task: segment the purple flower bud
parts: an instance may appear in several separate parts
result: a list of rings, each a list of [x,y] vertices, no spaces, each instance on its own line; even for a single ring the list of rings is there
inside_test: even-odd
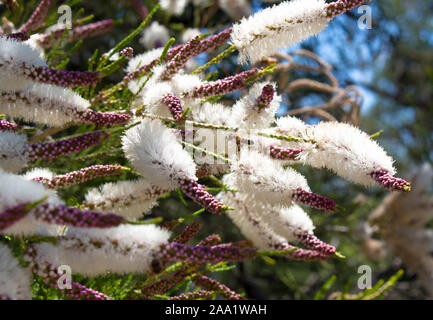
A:
[[[335,2],[333,2],[328,4],[326,8],[326,13],[328,17],[332,19],[333,18],[338,15],[342,14],[360,5],[364,4],[367,0],[339,0]]]
[[[37,7],[31,16],[27,21],[19,30],[19,32],[26,33],[33,31],[37,29],[43,25],[45,17],[46,17],[50,3],[50,1],[48,0],[42,0]]]
[[[314,193],[303,190],[300,188],[294,192],[293,201],[299,204],[305,205],[316,209],[334,212],[336,209],[336,203],[334,200],[318,195]]]
[[[271,158],[281,160],[298,160],[301,152],[303,151],[302,149],[284,148],[286,147],[272,146],[271,144],[270,149],[270,154]]]
[[[117,165],[95,165],[90,167],[71,172],[64,175],[60,175],[52,178],[37,177],[32,180],[45,184],[49,189],[58,189],[82,183],[100,177],[104,177],[118,175],[122,174],[124,170],[123,166]]]
[[[174,296],[167,299],[169,300],[199,300],[208,299],[212,297],[215,293],[216,292],[204,290],[196,290],[198,291],[189,292],[185,294],[181,294],[177,296]]]
[[[257,68],[253,68],[253,69],[242,72],[236,75],[227,77],[216,81],[207,82],[201,85],[196,87],[190,92],[186,92],[183,94],[187,97],[200,98],[223,95],[239,90],[246,86],[248,81],[254,76],[258,74],[261,70]]]
[[[19,129],[19,126],[15,124],[8,122],[9,121],[0,120],[0,131],[15,131]]]
[[[70,71],[59,70],[43,66],[38,66],[30,65],[25,62],[21,62],[20,74],[34,81],[49,84],[51,84],[63,87],[79,87],[84,86],[93,85],[100,81],[101,77],[99,72],[92,72]]]
[[[262,94],[257,98],[256,105],[253,107],[258,110],[259,113],[263,108],[268,108],[274,97],[275,90],[273,86],[274,85],[269,84],[264,86],[262,90]]]
[[[82,121],[89,124],[94,124],[98,127],[109,125],[118,125],[127,123],[131,119],[131,115],[127,114],[108,112],[100,112],[89,109],[84,111],[77,111],[78,118]]]
[[[194,222],[186,227],[185,228],[173,241],[173,242],[182,243],[184,244],[187,243],[192,240],[195,235],[200,231],[201,227],[202,224],[198,222]]]
[[[302,244],[308,248],[312,249],[312,250],[320,252],[327,256],[330,256],[336,253],[336,248],[335,247],[324,242],[319,239],[314,235],[312,233],[304,232],[299,232],[295,234],[299,240]]]
[[[411,184],[403,179],[399,178],[396,178],[389,174],[389,172],[385,170],[377,170],[379,171],[375,171],[370,174],[373,179],[374,179],[386,189],[393,190],[408,192],[411,190]]]
[[[197,55],[200,50],[199,46],[201,41],[201,35],[195,37],[184,45],[182,47],[179,51],[174,57],[174,58],[170,60],[161,76],[161,80],[170,80],[179,70],[183,68],[187,61],[191,58]]]
[[[224,30],[201,41],[194,51],[194,54],[197,55],[206,51],[214,48],[221,45],[230,39],[230,34],[233,28],[229,28]],[[146,65],[144,65],[126,75],[122,81],[122,84],[125,85],[131,80],[136,79],[144,74],[146,74],[158,63],[159,59],[156,59]],[[169,61],[175,57],[183,47],[185,45],[178,45],[168,50],[166,57],[164,61],[165,62]]]
[[[128,47],[124,48],[124,49],[120,51],[120,55],[124,57],[125,59],[129,60],[133,58],[133,48],[129,47]]]
[[[29,204],[19,204],[19,205],[9,208],[4,211],[0,213],[0,232],[8,228],[26,216],[30,210],[27,206]]]
[[[40,160],[45,160],[54,159],[74,152],[78,152],[100,143],[102,139],[106,138],[110,135],[105,131],[97,131],[95,132],[87,133],[76,137],[64,140],[57,141],[52,143],[38,143],[28,144],[28,149],[29,157],[31,161]]]
[[[14,33],[7,35],[7,39],[13,39],[19,41],[26,41],[31,38],[25,33],[23,32],[16,32],[18,33]]]
[[[54,205],[47,203],[40,205],[34,209],[34,214],[37,219],[53,224],[75,226],[73,227],[90,228],[109,228],[117,226],[124,222],[125,222],[124,218],[115,214],[107,214],[94,211],[83,211],[76,208],[70,207],[63,205]]]
[[[171,94],[166,94],[162,99],[162,103],[163,103],[167,105],[175,120],[179,120],[182,116],[184,111],[183,110],[180,100],[175,95]]]
[[[198,286],[210,291],[214,291],[221,296],[229,300],[242,300],[246,299],[230,289],[230,288],[215,280],[205,276],[198,276],[193,279],[194,283]]]
[[[208,211],[212,213],[220,215],[224,213],[224,211],[230,209],[215,198],[215,197],[206,191],[204,186],[195,181],[187,179],[179,180],[181,190],[190,198],[199,205],[206,209]]]
[[[91,37],[106,33],[112,30],[114,26],[114,20],[110,19],[105,20],[82,26],[76,26],[71,29],[73,30],[68,30],[68,35],[66,39],[67,41],[72,42],[85,39]],[[48,48],[52,46],[54,41],[58,41],[62,36],[66,29],[61,28],[50,33],[44,36],[39,39],[39,44],[44,48]]]
[[[252,247],[243,248],[231,246],[190,246],[174,242],[161,245],[161,250],[160,255],[163,261],[184,261],[184,262],[200,264],[205,263],[216,263],[226,261],[228,262],[241,261],[255,257],[257,253],[257,249]]]

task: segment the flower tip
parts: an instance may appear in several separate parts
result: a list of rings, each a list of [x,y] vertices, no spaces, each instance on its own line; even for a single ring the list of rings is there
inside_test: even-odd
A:
[[[411,184],[409,181],[407,185],[403,187],[402,191],[405,192],[410,192],[411,190]]]
[[[231,207],[224,205],[221,207],[221,211],[227,211],[234,210],[236,209]]]
[[[334,253],[336,257],[342,259],[346,259],[346,256],[345,256],[339,252],[337,251]]]

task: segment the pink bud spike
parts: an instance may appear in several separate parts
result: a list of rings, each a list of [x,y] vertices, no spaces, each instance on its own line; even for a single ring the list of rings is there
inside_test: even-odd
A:
[[[172,60],[170,60],[161,76],[161,80],[170,80],[179,70],[183,68],[187,61],[191,58],[196,55],[200,48],[199,47],[201,39],[201,35],[195,37],[184,45],[182,47]]]
[[[160,255],[163,260],[168,261],[181,261],[200,264],[205,263],[216,263],[226,261],[241,261],[255,257],[257,253],[257,248],[249,247],[244,248],[229,246],[191,246],[173,242],[170,243],[161,245],[161,250]]]
[[[28,144],[28,151],[30,160],[34,161],[37,160],[45,160],[54,159],[74,152],[78,152],[85,149],[98,144],[105,138],[109,136],[108,132],[102,131],[97,131],[95,132],[87,133],[80,136],[74,137],[69,139],[57,141],[52,143],[40,143]]]
[[[207,82],[199,86],[194,88],[191,92],[185,92],[184,95],[188,97],[198,98],[202,98],[214,96],[224,95],[241,89],[247,85],[248,80],[252,78],[253,76],[258,75],[261,70],[257,68],[253,68],[253,69],[242,72],[236,75],[227,77],[216,81]]]
[[[200,231],[201,227],[201,223],[197,222],[195,222],[184,228],[184,229],[173,241],[173,242],[182,243],[184,244],[190,242],[188,241],[192,240],[195,235]]]
[[[124,57],[125,59],[129,60],[133,58],[133,52],[134,54],[133,48],[129,47],[128,47],[124,48],[124,49],[120,51],[120,56]]]
[[[19,30],[19,32],[27,33],[35,30],[42,26],[44,22],[44,20],[48,12],[49,4],[50,6],[50,1],[48,0],[42,0],[37,7],[31,16],[27,21]]]
[[[336,249],[334,246],[327,244],[319,239],[314,235],[312,233],[304,232],[298,232],[296,235],[299,241],[306,247],[316,251],[320,252],[326,256],[330,256],[336,253]]]
[[[72,30],[68,30],[68,35],[66,39],[68,42],[72,42],[85,39],[91,37],[106,33],[113,29],[114,25],[114,20],[108,19],[82,26],[73,26]],[[62,28],[50,33],[44,36],[39,39],[39,44],[44,48],[48,48],[52,46],[54,42],[59,40],[63,35],[66,29]]]
[[[255,108],[260,112],[261,110],[269,107],[274,97],[275,91],[274,87],[272,85],[268,84],[263,87],[261,95],[258,97],[256,103]]]
[[[328,211],[332,212],[336,210],[336,203],[334,200],[318,195],[314,193],[303,190],[300,188],[294,192],[293,201],[299,204],[308,206],[316,209]]]
[[[371,173],[370,176],[386,189],[399,191],[408,192],[411,190],[411,184],[403,179],[399,178],[396,178],[389,174],[389,172],[385,170],[379,170]]]
[[[22,75],[34,81],[43,83],[47,84],[51,84],[63,87],[79,87],[84,86],[93,85],[100,81],[101,77],[99,72],[92,72],[70,71],[59,70],[43,66],[38,66],[28,65],[27,63],[23,62],[21,66],[22,68]]]
[[[19,41],[26,41],[31,38],[25,33],[23,32],[16,32],[18,33],[14,33],[7,35],[7,39],[13,39]]]
[[[222,284],[217,281],[206,276],[200,275],[193,279],[193,282],[197,285],[205,289],[210,291],[214,291],[223,297],[229,300],[242,300],[246,298],[244,298],[223,284]]]
[[[17,131],[19,128],[19,126],[15,124],[8,122],[9,121],[0,120],[0,131]]]
[[[95,165],[90,167],[71,172],[64,175],[60,175],[52,178],[37,177],[32,180],[45,184],[48,188],[53,189],[58,189],[86,182],[94,179],[100,177],[104,177],[117,175],[121,175],[124,171],[122,166],[116,165]]]
[[[270,146],[269,150],[271,158],[279,160],[299,160],[300,154],[303,150],[302,149],[298,149],[288,148],[276,146]]]
[[[167,105],[170,111],[173,116],[174,120],[179,120],[182,116],[184,111],[183,110],[180,100],[175,95],[171,94],[168,94],[163,97],[162,102],[163,103]]]
[[[333,18],[338,15],[342,14],[348,11],[369,1],[363,0],[338,0],[338,1],[328,4],[326,8],[326,13],[328,17],[332,19]]]
[[[30,210],[28,209],[27,204],[19,204],[19,205],[9,208],[4,211],[0,213],[0,232],[8,228],[26,216]]]
[[[195,181],[187,179],[179,180],[181,190],[190,198],[199,205],[206,209],[208,211],[212,213],[220,215],[224,213],[229,208],[216,199],[215,197],[206,191],[204,186]]]
[[[230,39],[232,28],[228,28],[224,30],[201,41],[199,45],[193,54],[197,55],[206,51],[214,48],[221,45]],[[127,74],[121,82],[125,85],[131,80],[136,79],[144,74],[146,74],[158,63],[159,59],[156,59],[146,65],[144,65],[133,71]],[[175,57],[184,46],[185,45],[178,45],[168,50],[167,55],[164,62],[169,61]]]
[[[54,205],[46,203],[34,208],[34,214],[37,219],[44,221],[48,223],[84,228],[109,228],[117,226],[124,222],[125,222],[124,218],[115,214],[107,214],[94,211],[83,211],[76,208],[64,206],[65,205]]]
[[[94,124],[98,127],[109,125],[118,125],[127,123],[131,119],[131,115],[127,114],[118,113],[110,112],[101,112],[88,109],[84,111],[77,111],[78,117],[83,122],[90,124]]]

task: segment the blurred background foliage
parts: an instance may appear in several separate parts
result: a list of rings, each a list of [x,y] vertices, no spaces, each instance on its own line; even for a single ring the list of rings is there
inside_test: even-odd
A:
[[[383,130],[377,140],[396,160],[399,176],[409,178],[413,168],[425,162],[431,162],[433,155],[433,2],[422,0],[382,0],[372,2],[372,29],[361,30],[356,24],[361,14],[355,10],[335,19],[325,31],[318,36],[287,50],[287,54],[299,49],[309,49],[332,66],[332,73],[338,80],[341,87],[358,86],[363,98],[360,110],[359,127],[370,134]],[[404,268],[404,274],[385,298],[406,299],[425,299],[427,294],[417,279],[417,275],[407,268],[396,254],[387,252],[379,243],[379,234],[366,234],[368,217],[388,193],[378,188],[365,189],[347,182],[324,170],[313,170],[309,168],[298,168],[306,176],[313,191],[336,200],[346,210],[331,214],[310,210],[318,237],[336,246],[347,259],[333,259],[319,263],[296,262],[280,258],[257,259],[236,264],[236,268],[214,275],[223,283],[252,299],[299,299],[328,298],[332,292],[357,293],[358,266],[369,265],[373,273],[373,284],[382,279],[388,279]],[[101,1],[53,1],[50,18],[55,23],[57,6],[63,3],[71,4],[75,18],[93,15],[92,22],[110,18],[116,19],[116,28],[110,32],[85,41],[69,57],[67,69],[86,70],[89,60],[97,49],[100,54],[108,51],[139,25],[142,20],[130,1],[105,0]],[[202,32],[215,32],[233,23],[232,18],[218,6],[218,0],[209,0],[206,5],[197,6],[190,2],[181,16],[172,16],[160,9],[153,19],[166,26],[178,44],[186,28],[200,28]],[[53,161],[52,165],[59,174],[92,164],[125,163],[117,139],[112,138],[95,157],[95,150],[91,149],[79,155],[79,160],[68,157]],[[193,220],[203,222],[203,228],[197,236],[198,241],[211,233],[220,233],[224,242],[242,240],[242,235],[227,217],[202,214]],[[159,216],[170,219],[186,216],[200,208],[188,200],[185,206],[174,191],[170,196],[160,200],[160,206],[154,209],[150,218]],[[309,92],[307,88],[300,93],[285,94],[281,114],[330,98],[326,93]],[[30,15],[39,1],[17,1],[20,5],[12,15],[6,12],[4,5],[0,8],[8,19],[18,25]],[[63,190],[61,195],[72,205],[80,202],[88,189],[101,183],[103,179]],[[239,70],[235,57],[226,60],[218,69],[219,78]],[[303,70],[283,74],[291,79],[307,77],[318,80],[322,76]],[[119,71],[107,78],[100,88],[108,87],[122,79],[124,73]],[[146,51],[137,36],[130,45],[136,54]],[[259,1],[249,1],[252,10],[256,11],[270,4]],[[113,278],[112,289],[127,286],[128,277],[123,277],[117,285]],[[104,281],[112,281],[106,278],[95,285],[94,279],[86,283],[104,291]],[[304,120],[313,123],[320,119],[310,114],[300,114]],[[67,132],[73,135],[86,127],[70,127]],[[149,10],[158,2],[153,0],[142,1]],[[341,112],[330,109],[329,113],[341,121]],[[35,289],[41,297],[51,295],[40,290],[36,282]],[[67,53],[74,45],[69,43],[63,50]],[[214,56],[219,52],[212,52],[206,58]]]

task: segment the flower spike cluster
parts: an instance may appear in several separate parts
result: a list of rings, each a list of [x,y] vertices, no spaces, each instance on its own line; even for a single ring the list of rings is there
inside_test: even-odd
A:
[[[329,4],[322,0],[291,0],[265,9],[214,35],[205,38],[198,30],[190,30],[182,35],[185,43],[165,48],[148,34],[161,27],[156,21],[145,31],[141,42],[158,46],[142,54],[127,46],[128,37],[111,51],[120,54],[110,66],[107,54],[86,72],[60,70],[49,67],[43,51],[59,40],[75,41],[107,32],[115,25],[111,19],[85,25],[79,20],[70,31],[56,25],[41,34],[31,34],[44,25],[50,1],[42,0],[27,22],[18,29],[11,25],[0,37],[0,110],[11,122],[0,120],[0,235],[6,239],[18,237],[27,246],[21,254],[27,264],[23,267],[3,240],[0,244],[0,299],[30,299],[32,273],[67,298],[105,300],[112,297],[72,281],[70,290],[58,288],[60,266],[68,265],[74,273],[88,277],[110,274],[146,274],[146,282],[138,293],[139,298],[153,299],[166,294],[186,281],[193,283],[199,290],[168,298],[174,300],[207,299],[217,294],[226,299],[240,300],[244,298],[224,285],[205,275],[215,264],[222,265],[272,255],[299,261],[324,261],[338,255],[336,246],[317,238],[312,220],[303,207],[332,212],[338,208],[336,201],[312,192],[305,177],[293,168],[294,164],[330,169],[338,175],[361,185],[379,184],[389,190],[410,191],[411,184],[395,176],[394,161],[371,137],[354,126],[336,122],[321,122],[312,126],[296,118],[276,116],[282,100],[276,83],[264,78],[276,69],[274,65],[259,66],[217,79],[213,74],[206,76],[203,72],[237,50],[239,63],[256,63],[279,50],[321,32],[333,18],[364,3],[359,0],[339,0]],[[202,223],[192,222],[175,234],[181,225],[202,212],[228,216],[246,239],[225,243],[217,233],[192,241],[202,227]],[[161,217],[142,221],[144,214],[159,214],[153,208],[172,191],[181,192],[202,208],[189,216],[166,220]],[[128,64],[122,82],[96,94],[96,84],[127,60]],[[44,168],[62,161],[84,161],[87,167],[61,175]],[[86,183],[93,186],[85,193],[83,202],[76,203],[74,198],[60,199],[64,192],[75,189],[56,190]],[[231,46],[198,69],[194,57],[231,41]],[[188,1],[161,1],[162,6],[176,15],[182,12]],[[128,166],[99,164],[99,154],[113,155]],[[51,127],[34,135],[27,125],[15,125],[15,119]],[[53,140],[64,129],[73,130],[72,125],[79,125],[75,136]],[[132,1],[142,16],[153,15],[138,1]],[[86,125],[100,127],[118,125],[122,127],[98,131],[85,130]],[[57,158],[88,149],[88,154],[52,161]],[[93,148],[110,136],[111,148]],[[27,170],[30,161],[37,161],[42,168]],[[119,180],[98,185],[103,178],[113,180],[116,175]],[[220,6],[228,12],[229,1],[220,1]],[[239,93],[240,97],[231,106],[226,103]],[[161,34],[169,39],[168,31],[164,29]],[[125,111],[115,113],[113,105]],[[93,87],[74,90],[69,87]]]

